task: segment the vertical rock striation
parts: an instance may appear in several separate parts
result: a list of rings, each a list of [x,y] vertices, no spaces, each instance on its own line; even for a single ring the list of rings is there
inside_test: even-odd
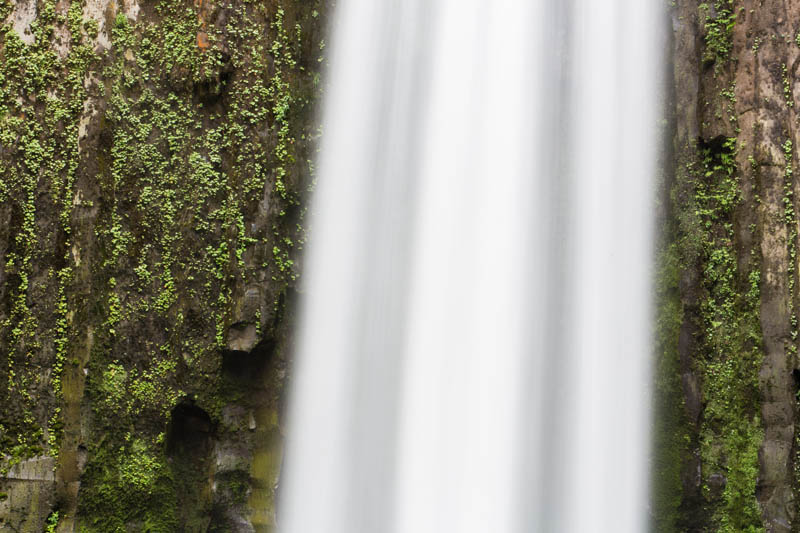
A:
[[[659,369],[661,415],[656,434],[679,435],[681,472],[678,484],[666,468],[657,469],[655,521],[663,531],[797,531],[797,405],[797,256],[797,186],[794,176],[797,118],[795,89],[800,49],[800,2],[778,0],[700,2],[682,0],[672,7],[674,96],[672,161],[675,169],[665,182],[670,223],[660,256]],[[667,397],[683,399],[681,412],[671,411]],[[671,369],[680,374],[680,387],[664,371]]]
[[[323,1],[135,0],[0,0],[0,511],[0,530],[39,532],[50,526],[60,531],[271,531],[275,527],[274,497],[281,457],[281,410],[299,253],[305,241],[304,199],[312,183],[314,142],[319,133],[313,109],[319,95],[326,9]]]
[[[272,531],[282,437],[281,411],[300,251],[305,241],[305,196],[313,181],[314,104],[319,95],[326,12],[325,1],[138,0],[0,0],[0,451],[0,530],[38,531]],[[657,343],[657,409],[653,519],[656,531],[799,532],[798,343],[797,185],[795,177],[800,63],[800,3],[796,0],[677,0],[669,9],[672,31],[669,130],[660,214],[666,230],[659,244]]]

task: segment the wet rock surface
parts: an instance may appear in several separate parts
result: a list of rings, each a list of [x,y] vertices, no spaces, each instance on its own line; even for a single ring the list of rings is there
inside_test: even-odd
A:
[[[796,22],[800,13],[800,3],[776,1],[704,2],[681,0],[671,9],[673,95],[670,108],[672,143],[666,155],[674,169],[666,182],[668,216],[673,223],[663,261],[678,264],[676,277],[660,279],[673,293],[678,331],[666,332],[668,314],[661,314],[661,331],[679,339],[671,355],[681,376],[680,388],[662,389],[675,391],[672,402],[683,400],[683,408],[669,423],[681,441],[681,462],[687,466],[655,520],[665,531],[745,530],[794,531],[797,512],[797,385],[792,373],[797,366],[797,181],[795,177],[798,115],[796,111],[798,47]]]
[[[325,50],[326,2],[263,2],[159,0],[155,2],[36,0],[0,3],[0,309],[0,529],[42,532],[49,523],[60,531],[273,531],[274,491],[281,458],[282,404],[292,345],[293,295],[300,273],[298,257],[306,240],[305,199],[313,180],[313,159],[319,134],[315,111]]]

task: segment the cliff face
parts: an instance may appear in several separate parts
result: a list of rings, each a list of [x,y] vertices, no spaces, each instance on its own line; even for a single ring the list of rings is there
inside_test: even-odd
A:
[[[797,531],[798,480],[797,397],[800,374],[797,352],[797,235],[797,182],[794,177],[800,88],[795,83],[800,63],[800,2],[764,0],[702,2],[682,0],[672,7],[673,140],[662,200],[668,231],[660,247],[658,338],[658,419],[656,425],[656,475],[654,517],[659,531]]]
[[[305,242],[304,199],[312,183],[314,142],[319,134],[313,110],[319,96],[326,10],[323,0],[216,1],[0,0],[0,485],[0,529],[12,531],[272,531],[282,443],[282,405],[300,252]],[[655,531],[799,532],[800,447],[798,439],[798,236],[796,160],[800,56],[800,0],[678,0],[670,9],[672,30],[668,130],[659,216],[666,230],[658,245],[656,404],[653,513]]]
[[[0,530],[22,531],[271,531],[275,523],[273,507],[281,454],[281,410],[299,253],[305,241],[304,198],[312,183],[314,142],[319,133],[313,109],[319,95],[326,11],[323,1],[129,0],[0,0],[0,357]]]

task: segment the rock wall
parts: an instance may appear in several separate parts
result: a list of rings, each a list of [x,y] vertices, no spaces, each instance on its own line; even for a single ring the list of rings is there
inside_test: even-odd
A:
[[[652,514],[658,531],[799,531],[796,492],[798,488],[797,394],[800,377],[797,353],[797,188],[794,172],[797,142],[798,60],[800,56],[800,2],[789,0],[718,0],[711,2],[680,0],[671,7],[673,96],[669,116],[673,143],[668,150],[661,211],[667,230],[659,249],[658,339],[655,503]]]
[[[274,501],[281,459],[282,406],[300,253],[306,240],[304,199],[313,183],[313,156],[319,131],[314,108],[320,94],[327,9],[323,0],[153,0],[0,0],[0,341],[0,531],[273,531],[275,524]]]
[[[323,0],[121,0],[0,0],[0,435],[0,530],[19,531],[274,531],[283,426],[282,410],[300,256],[306,237],[304,200],[313,183],[313,156],[319,131],[313,110],[320,95],[327,7]],[[678,0],[668,7],[671,34],[663,180],[657,213],[665,230],[658,243],[653,504],[654,531],[799,532],[798,353],[796,126],[800,56],[800,0]]]

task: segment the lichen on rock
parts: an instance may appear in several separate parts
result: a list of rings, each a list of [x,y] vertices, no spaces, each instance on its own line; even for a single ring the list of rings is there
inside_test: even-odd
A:
[[[18,2],[0,1],[0,227],[0,406],[0,490],[8,496],[0,504],[0,525],[23,528],[11,483],[13,469],[38,457],[51,457],[54,478],[37,492],[38,510],[26,513],[25,528],[42,532],[49,517],[57,516],[58,531],[271,530],[275,516],[260,517],[272,502],[280,455],[281,407],[291,339],[294,288],[299,274],[296,258],[305,240],[303,201],[312,183],[312,160],[318,135],[315,107],[319,94],[326,7],[323,2],[182,1],[124,2],[49,0]],[[195,427],[178,415],[192,405],[208,417],[200,439],[179,440],[175,427]],[[245,357],[250,373],[245,381],[225,363],[231,349]],[[231,500],[233,512],[219,512]],[[279,458],[264,463],[265,452]]]

